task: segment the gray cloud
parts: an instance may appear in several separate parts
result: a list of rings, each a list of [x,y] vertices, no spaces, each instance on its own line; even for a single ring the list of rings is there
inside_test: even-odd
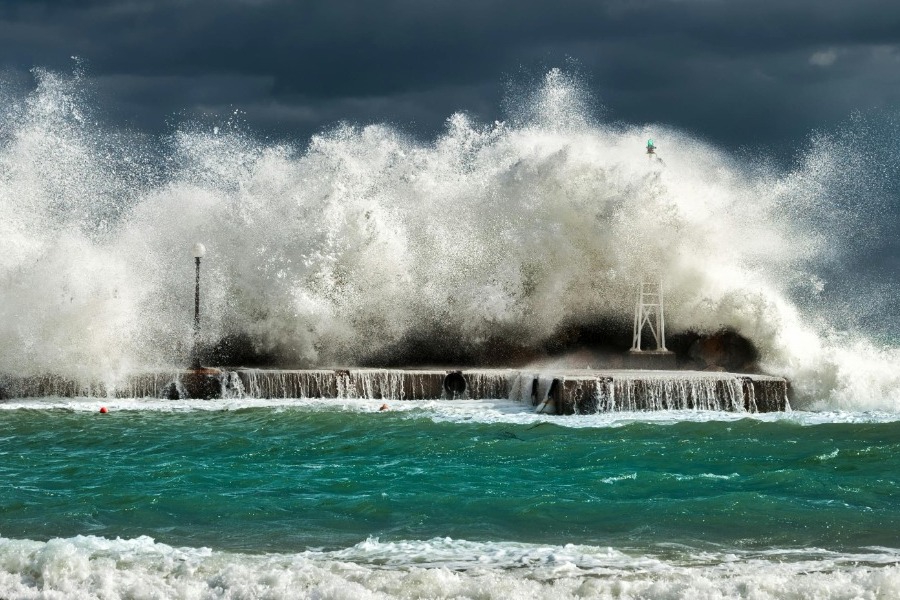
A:
[[[900,80],[900,6],[877,0],[736,1],[700,0],[572,0],[550,3],[527,0],[421,0],[288,2],[277,0],[184,0],[65,2],[6,0],[0,6],[0,66],[21,71],[36,66],[69,71],[73,54],[81,57],[110,118],[151,130],[162,130],[175,119],[240,108],[265,134],[301,138],[341,120],[356,122],[389,121],[422,135],[432,135],[453,110],[466,110],[487,120],[499,118],[506,79],[573,62],[593,93],[603,101],[611,117],[626,121],[671,123],[727,145],[781,144],[845,118],[851,111],[890,107],[896,103]]]

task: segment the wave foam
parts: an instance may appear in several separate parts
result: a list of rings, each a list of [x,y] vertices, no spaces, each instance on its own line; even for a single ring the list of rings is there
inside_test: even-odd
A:
[[[172,598],[292,598],[347,599],[428,597],[433,598],[675,598],[819,599],[894,597],[900,596],[900,553],[893,549],[874,548],[868,553],[844,554],[815,549],[739,553],[688,552],[683,549],[670,549],[662,556],[649,556],[590,546],[546,546],[514,543],[461,541],[442,538],[427,541],[381,542],[372,538],[345,550],[258,555],[232,554],[203,549],[174,548],[145,537],[127,540],[81,536],[44,542],[0,538],[0,596],[20,598]]]
[[[686,422],[732,422],[746,419],[770,423],[783,422],[806,426],[836,423],[854,424],[895,422],[900,420],[900,413],[880,411],[794,411],[783,413],[735,413],[720,411],[679,410],[636,412],[615,412],[565,416],[534,413],[534,407],[518,401],[501,400],[407,400],[390,402],[387,414],[381,410],[383,400],[355,399],[254,399],[250,398],[209,400],[115,399],[81,398],[68,399],[54,398],[33,398],[0,402],[0,411],[41,410],[59,410],[95,414],[103,406],[111,413],[126,411],[167,412],[222,412],[252,409],[281,411],[372,413],[399,415],[408,419],[426,419],[436,422],[534,425],[547,424],[570,428],[609,428],[626,426],[633,423],[647,423],[669,425]]]

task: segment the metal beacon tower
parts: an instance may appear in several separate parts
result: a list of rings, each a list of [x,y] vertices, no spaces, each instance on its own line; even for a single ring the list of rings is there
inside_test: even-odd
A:
[[[649,282],[642,279],[639,286],[635,311],[633,340],[631,352],[642,352],[642,335],[645,328],[648,328],[656,345],[655,352],[666,352],[665,337],[665,324],[663,294],[662,284],[659,279]]]
[[[642,277],[638,287],[635,309],[632,346],[629,352],[629,362],[632,367],[641,368],[675,368],[675,355],[666,348],[664,298],[662,279],[658,274],[649,275],[645,273]],[[647,141],[646,152],[651,161],[656,158],[656,146],[652,138]],[[649,330],[651,346],[645,350],[643,346],[644,330]]]

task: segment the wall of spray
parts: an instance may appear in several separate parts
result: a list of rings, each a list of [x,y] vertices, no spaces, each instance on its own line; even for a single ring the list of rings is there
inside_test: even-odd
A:
[[[161,141],[104,126],[78,78],[37,71],[37,88],[25,95],[0,91],[7,109],[0,117],[0,265],[0,371],[19,374],[58,373],[108,376],[184,363],[191,344],[193,242],[204,241],[203,340],[209,347],[229,339],[228,353],[297,367],[392,362],[392,357],[416,355],[437,361],[516,352],[545,347],[562,329],[630,322],[635,282],[645,273],[659,273],[667,289],[667,320],[671,333],[731,328],[754,342],[764,371],[791,379],[801,407],[900,409],[900,353],[859,334],[836,333],[830,320],[822,272],[837,273],[849,245],[863,245],[884,198],[878,172],[858,135],[819,135],[788,171],[724,152],[686,133],[668,127],[609,124],[593,119],[583,89],[563,72],[551,70],[534,92],[516,100],[508,121],[481,125],[461,113],[449,116],[445,132],[432,141],[415,140],[389,125],[337,126],[299,146],[260,142],[238,128],[185,125]],[[642,150],[648,136],[657,140],[659,160],[650,160]]]

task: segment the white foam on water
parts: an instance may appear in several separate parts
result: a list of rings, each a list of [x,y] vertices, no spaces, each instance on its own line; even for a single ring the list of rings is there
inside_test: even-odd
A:
[[[96,414],[103,406],[112,414],[123,411],[168,412],[221,412],[255,409],[279,411],[398,414],[409,420],[427,419],[436,422],[534,425],[547,424],[570,428],[604,428],[621,427],[634,423],[647,423],[670,425],[686,422],[720,422],[724,424],[746,419],[771,423],[788,423],[805,426],[833,423],[859,424],[870,423],[890,423],[900,421],[900,413],[879,411],[796,411],[776,413],[740,413],[720,411],[685,410],[595,413],[587,415],[551,415],[534,413],[534,407],[526,403],[504,399],[488,400],[413,400],[391,401],[364,399],[335,399],[329,398],[275,399],[234,398],[209,400],[191,399],[174,400],[141,398],[125,399],[77,398],[50,397],[0,401],[0,411],[38,410],[61,410]],[[389,405],[386,411],[380,410],[383,404]]]
[[[602,482],[608,484],[613,484],[620,481],[629,480],[633,480],[637,479],[637,472],[634,473],[626,474],[618,476],[614,476],[601,479]]]
[[[344,550],[254,555],[220,552],[202,548],[175,548],[144,537],[128,540],[82,536],[45,542],[0,538],[0,597],[55,600],[149,598],[184,599],[307,598],[324,599],[414,598],[617,598],[708,599],[743,598],[755,600],[816,598],[822,600],[854,598],[886,599],[900,597],[900,553],[894,549],[874,548],[852,554],[818,549],[774,550],[755,552],[723,552],[693,551],[680,547],[666,548],[656,555],[591,546],[558,546],[501,542],[474,542],[444,538],[422,541],[381,542],[373,538]]]
[[[668,475],[680,481],[687,481],[699,479],[728,480],[739,478],[741,474],[733,473],[728,475],[708,473],[703,473],[698,475],[692,475],[678,474]]]
[[[378,412],[383,402],[365,399],[271,399],[233,398],[204,400],[200,399],[182,399],[178,400],[139,398],[97,398],[93,397],[73,398],[48,397],[11,400],[0,403],[0,410],[68,410],[76,412],[98,412],[101,407],[107,408],[109,412],[124,411],[168,412],[186,412],[197,411],[216,412],[233,411],[245,409],[269,409],[276,410],[287,409],[303,411],[356,412]],[[409,410],[416,408],[413,401],[406,403],[393,403],[393,410]]]

